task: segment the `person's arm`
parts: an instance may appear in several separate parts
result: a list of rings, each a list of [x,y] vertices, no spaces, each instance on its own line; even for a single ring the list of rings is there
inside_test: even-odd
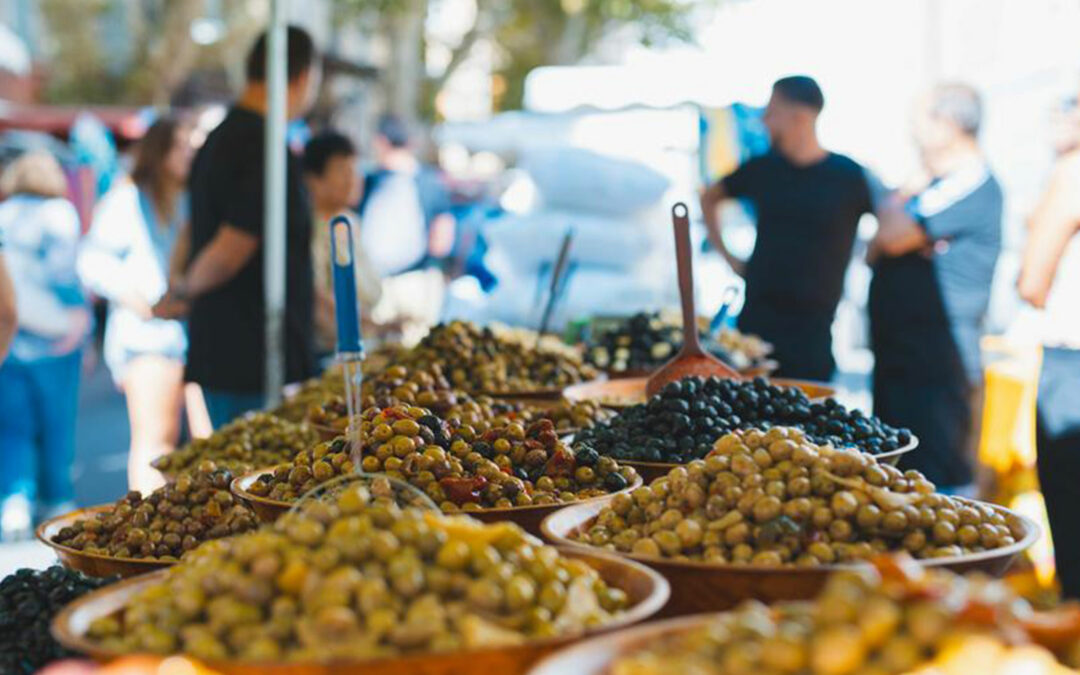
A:
[[[868,260],[872,262],[881,256],[895,257],[925,248],[929,242],[926,232],[905,208],[906,197],[899,193],[894,193],[879,201],[876,211],[879,227],[876,235],[869,245]]]
[[[206,247],[193,259],[189,268],[177,288],[179,298],[189,300],[213,290],[232,280],[251,259],[259,247],[260,239],[248,232],[227,224],[222,226]]]
[[[4,362],[17,329],[17,316],[15,292],[3,255],[0,255],[0,363]]]
[[[1080,206],[1072,190],[1080,181],[1080,156],[1064,161],[1055,171],[1050,183],[1039,204],[1028,221],[1028,235],[1017,285],[1020,296],[1026,301],[1037,308],[1044,307],[1065,248],[1080,226]]]
[[[720,208],[723,202],[730,197],[725,186],[724,180],[717,182],[702,192],[701,199],[701,207],[706,227],[707,238],[710,243],[725,260],[735,273],[741,277],[745,275],[745,261],[737,258],[727,248],[723,238],[723,222]]]
[[[182,279],[190,257],[191,243],[190,221],[185,220],[180,226],[174,247],[170,255],[168,277],[170,284]]]

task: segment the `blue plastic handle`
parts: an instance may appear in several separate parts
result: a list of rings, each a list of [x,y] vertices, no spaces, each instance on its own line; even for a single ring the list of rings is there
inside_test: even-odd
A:
[[[738,294],[738,288],[735,286],[729,286],[724,292],[722,299],[722,305],[710,323],[709,333],[713,336],[717,336],[722,328],[731,307]]]
[[[352,225],[348,215],[338,215],[331,219],[330,224],[331,263],[334,292],[337,329],[337,350],[339,354],[354,353],[362,353],[363,349],[360,330],[360,310],[357,297]]]

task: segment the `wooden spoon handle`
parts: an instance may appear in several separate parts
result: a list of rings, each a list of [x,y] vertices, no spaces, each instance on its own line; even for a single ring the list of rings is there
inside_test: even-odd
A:
[[[688,209],[685,203],[677,202],[672,208],[672,214],[678,271],[678,276],[683,322],[683,346],[681,353],[685,355],[704,353],[699,339],[696,320],[692,263],[692,256],[689,233]]]

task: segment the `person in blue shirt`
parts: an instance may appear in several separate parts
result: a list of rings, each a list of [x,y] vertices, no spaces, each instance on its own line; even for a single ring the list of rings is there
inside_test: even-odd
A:
[[[186,242],[187,207],[184,187],[192,156],[191,127],[174,117],[163,117],[152,125],[138,144],[131,176],[118,179],[96,207],[92,225],[83,243],[78,262],[79,275],[87,287],[110,304],[104,339],[104,358],[117,385],[125,392],[131,433],[128,475],[129,488],[147,493],[165,483],[150,462],[172,450],[178,442],[184,389],[183,374],[187,343],[184,327],[180,321],[152,317],[151,306],[167,292],[172,262],[186,257],[176,249]]]
[[[874,356],[874,413],[889,424],[910,428],[920,439],[920,449],[904,458],[903,467],[918,469],[942,488],[960,492],[970,491],[975,480],[974,452],[982,383],[980,347],[1001,240],[1003,193],[978,145],[978,133],[982,118],[981,100],[975,89],[963,84],[938,85],[918,102],[913,129],[926,175],[919,186],[894,194],[881,210],[879,231],[869,247],[868,260],[875,270],[869,296],[871,339]]]
[[[3,254],[14,284],[19,323],[9,356],[0,368],[0,532],[6,539],[28,534],[35,506],[41,519],[71,508],[74,494],[71,470],[74,457],[76,418],[82,347],[92,322],[76,273],[76,249],[80,231],[79,215],[67,197],[67,179],[55,157],[47,153],[33,152],[19,157],[5,170],[0,187],[8,197],[0,206],[0,234],[4,241]]]

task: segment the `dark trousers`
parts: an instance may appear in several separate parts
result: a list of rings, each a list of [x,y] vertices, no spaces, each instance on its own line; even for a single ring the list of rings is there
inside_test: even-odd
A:
[[[902,458],[900,468],[918,470],[940,487],[953,488],[973,483],[974,475],[970,454],[973,430],[972,389],[961,373],[956,373],[956,377],[937,381],[911,377],[902,372],[875,369],[873,385],[874,414],[890,425],[908,428],[920,439],[920,446]]]
[[[1038,472],[1054,542],[1056,566],[1063,593],[1067,598],[1080,599],[1080,484],[1080,350],[1048,348],[1044,352],[1042,371],[1040,375],[1036,429]]]

